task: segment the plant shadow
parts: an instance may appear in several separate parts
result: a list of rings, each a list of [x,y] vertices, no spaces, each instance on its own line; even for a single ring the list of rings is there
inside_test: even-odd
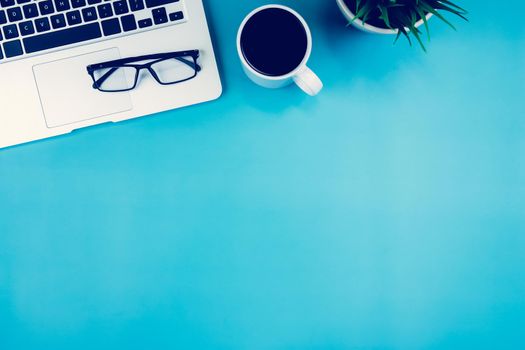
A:
[[[314,33],[318,38],[314,55],[318,52],[317,61],[321,63],[319,71],[325,76],[325,81],[329,87],[340,86],[350,87],[356,80],[364,80],[374,82],[382,82],[410,60],[418,60],[424,57],[422,53],[409,47],[407,43],[401,41],[393,45],[395,37],[391,35],[383,35],[366,33],[349,24],[347,20],[341,12],[335,1],[318,1],[309,5],[307,14]]]

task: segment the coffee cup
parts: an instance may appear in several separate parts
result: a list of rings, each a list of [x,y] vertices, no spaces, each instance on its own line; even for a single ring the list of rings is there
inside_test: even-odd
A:
[[[310,30],[304,18],[295,11],[287,6],[273,4],[257,8],[247,15],[240,26],[237,37],[237,49],[244,71],[251,80],[257,84],[269,88],[279,88],[295,82],[304,92],[312,96],[317,94],[323,89],[323,84],[316,74],[306,66],[312,50],[312,38]]]

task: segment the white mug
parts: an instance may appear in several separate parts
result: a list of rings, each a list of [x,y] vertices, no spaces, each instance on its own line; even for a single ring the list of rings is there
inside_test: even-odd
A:
[[[312,39],[311,32],[306,22],[302,16],[292,9],[282,5],[272,4],[257,8],[247,15],[240,26],[237,37],[237,50],[244,70],[247,75],[252,81],[261,86],[269,88],[278,88],[286,86],[294,82],[306,93],[311,96],[317,95],[323,89],[323,83],[315,73],[308,68],[306,64],[310,56],[312,48]],[[250,18],[259,12],[269,8],[275,8],[282,9],[289,12],[298,18],[302,24],[306,33],[307,39],[307,49],[304,57],[301,63],[292,71],[284,75],[278,76],[269,76],[261,73],[252,68],[246,60],[242,52],[241,43],[241,35],[246,24]]]

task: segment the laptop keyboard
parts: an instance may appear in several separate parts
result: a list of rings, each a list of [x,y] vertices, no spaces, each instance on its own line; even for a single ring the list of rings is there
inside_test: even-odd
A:
[[[10,60],[21,58],[31,54],[42,53],[55,49],[64,48],[96,39],[112,38],[147,30],[184,21],[185,17],[181,0],[0,0],[0,63]]]

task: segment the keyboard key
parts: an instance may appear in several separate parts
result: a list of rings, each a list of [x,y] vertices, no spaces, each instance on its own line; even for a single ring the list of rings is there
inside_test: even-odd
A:
[[[20,40],[14,40],[16,41],[5,42],[3,45],[4,50],[6,58],[8,58],[18,56],[23,54],[23,51],[22,46]]]
[[[11,8],[7,10],[7,14],[10,22],[12,22],[19,21],[23,19],[22,12],[21,8],[17,7],[13,8]]]
[[[38,16],[38,12],[37,5],[35,4],[30,4],[23,6],[23,10],[24,16],[26,19],[30,19]]]
[[[172,3],[178,2],[180,0],[146,0],[146,7],[149,8],[161,6],[166,5]]]
[[[15,5],[15,0],[0,0],[0,5],[5,8],[5,7],[9,7]]]
[[[105,20],[101,22],[104,35],[107,36],[117,34],[121,32],[120,23],[118,19],[119,18],[114,18],[106,20]]]
[[[17,0],[17,4],[23,4],[31,2],[31,0]]]
[[[70,10],[70,5],[69,0],[55,0],[55,7],[58,12],[61,12],[65,11]]]
[[[179,12],[171,13],[169,16],[170,21],[174,21],[181,20],[184,18],[183,12],[181,11],[177,11]]]
[[[70,25],[74,25],[79,24],[82,22],[81,14],[80,11],[76,10],[72,11],[71,11],[66,14],[68,24]]]
[[[111,4],[106,3],[106,4],[99,5],[97,8],[98,10],[99,18],[101,18],[101,19],[113,16],[113,12],[112,9]]]
[[[62,28],[66,26],[66,22],[65,18],[63,14],[58,14],[50,17],[53,29],[57,29]]]
[[[102,2],[102,0],[88,0],[88,4],[91,5],[98,4]]]
[[[71,3],[72,3],[72,7],[74,8],[78,8],[86,6],[86,0],[72,0]]]
[[[129,2],[129,6],[132,12],[133,11],[137,11],[141,10],[145,8],[143,0],[128,0]]]
[[[0,60],[3,59],[3,55],[2,50],[0,45]]]
[[[138,25],[141,29],[142,28],[148,27],[153,25],[153,23],[151,19],[143,19],[138,21]]]
[[[82,13],[84,21],[87,22],[97,20],[98,18],[95,7],[91,7],[83,9],[82,8]]]
[[[46,33],[29,37],[23,39],[25,49],[27,53],[31,53],[44,50],[67,45],[86,41],[102,37],[102,35],[99,24],[97,23],[92,23],[84,25],[72,27],[58,31]]]
[[[36,31],[39,32],[44,32],[50,30],[50,23],[48,18],[46,17],[42,18],[39,18],[35,20]]]
[[[19,25],[20,32],[22,36],[25,36],[30,35],[35,33],[35,30],[32,22],[31,21],[27,21],[25,22],[20,22]]]
[[[152,10],[153,22],[154,20],[155,25],[163,24],[168,22],[168,20],[167,13],[165,8],[161,7],[162,8],[157,8]]]
[[[87,7],[89,8],[82,9],[82,17],[84,18],[84,22],[90,22],[95,20],[98,19],[97,12],[95,8],[93,7]]]
[[[119,15],[128,13],[129,11],[127,3],[125,0],[118,0],[120,1],[115,1],[113,4],[114,10],[116,15]]]
[[[0,10],[0,25],[7,23],[7,19],[6,14],[4,10]]]
[[[135,18],[136,17],[132,14],[131,14],[129,15],[128,15],[121,17],[122,27],[125,32],[131,31],[137,29],[137,24]]]
[[[3,39],[3,36],[1,30],[0,32],[0,41],[4,40]]]
[[[11,39],[15,38],[19,36],[18,30],[16,25],[12,24],[3,27],[4,35],[5,39]]]
[[[54,6],[52,2],[53,1],[47,0],[49,1],[44,1],[39,3],[39,6],[41,15],[47,15],[55,12],[54,10]]]

